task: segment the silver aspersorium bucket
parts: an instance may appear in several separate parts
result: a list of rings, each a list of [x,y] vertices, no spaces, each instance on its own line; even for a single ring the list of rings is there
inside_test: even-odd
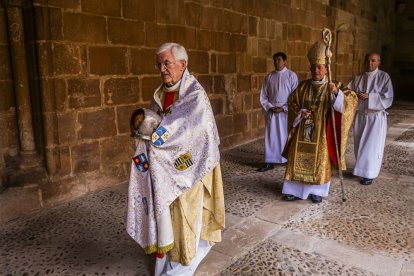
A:
[[[152,133],[156,130],[160,123],[162,119],[157,113],[149,109],[143,108],[137,108],[132,114],[130,120],[130,124],[131,136],[135,138],[140,138],[146,140],[151,140]]]

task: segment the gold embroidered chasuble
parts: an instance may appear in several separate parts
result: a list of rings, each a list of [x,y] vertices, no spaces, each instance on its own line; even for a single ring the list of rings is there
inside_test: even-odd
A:
[[[312,80],[306,80],[301,82],[296,90],[290,95],[288,105],[288,118],[289,134],[284,153],[288,160],[285,176],[287,180],[300,182],[306,184],[318,185],[326,183],[331,179],[332,173],[330,160],[328,150],[326,129],[328,119],[331,115],[330,91],[328,93],[328,82],[320,83],[313,83]],[[338,89],[341,89],[344,95],[344,100],[342,110],[341,130],[340,152],[345,153],[348,134],[350,128],[352,124],[358,101],[355,93],[346,87],[341,82],[336,82]],[[293,123],[301,109],[306,109],[312,113],[306,120],[304,117],[296,128],[293,127]],[[341,159],[342,169],[346,169],[345,160],[345,154],[341,154]]]
[[[201,193],[204,188],[202,220],[200,239],[209,241],[211,245],[221,241],[221,230],[224,229],[224,215],[225,217],[223,187],[220,164],[218,164],[213,171],[208,174],[190,189],[183,194],[172,203],[170,207],[174,236],[174,246],[169,253],[171,261],[177,262],[187,266],[196,255],[196,234],[201,206]]]

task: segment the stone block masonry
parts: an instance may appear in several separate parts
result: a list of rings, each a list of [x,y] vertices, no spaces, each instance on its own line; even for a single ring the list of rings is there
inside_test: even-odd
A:
[[[346,83],[359,71],[364,53],[371,51],[381,51],[384,44],[391,54],[394,46],[394,1],[357,0],[352,2],[317,0],[237,0],[229,1],[157,0],[153,1],[135,0],[48,0],[33,0],[21,7],[26,15],[24,19],[34,21],[36,34],[29,37],[36,46],[34,53],[27,53],[37,69],[30,74],[41,95],[41,101],[32,101],[35,110],[42,110],[43,143],[36,141],[36,149],[48,173],[48,182],[39,186],[41,206],[53,205],[97,189],[118,184],[128,179],[130,155],[129,116],[136,107],[149,105],[153,91],[160,83],[159,73],[154,69],[155,51],[160,44],[170,41],[178,42],[187,48],[189,55],[189,69],[205,88],[211,100],[220,134],[222,150],[260,138],[264,132],[264,121],[258,97],[263,79],[267,73],[273,70],[272,53],[283,50],[288,56],[288,67],[297,72],[301,79],[309,77],[309,65],[305,56],[310,45],[321,37],[321,29],[326,26],[333,30],[335,40],[339,40],[338,47],[334,43],[334,77]],[[0,171],[9,167],[7,161],[19,156],[19,132],[17,126],[14,80],[12,72],[7,20],[8,5],[0,7],[0,127],[7,130],[0,141]]]

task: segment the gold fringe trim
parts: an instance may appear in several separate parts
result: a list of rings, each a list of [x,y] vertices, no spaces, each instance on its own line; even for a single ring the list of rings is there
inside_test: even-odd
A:
[[[165,253],[171,250],[174,246],[174,242],[172,242],[172,243],[166,246],[160,247],[157,249],[157,253]]]
[[[157,244],[154,244],[144,248],[145,253],[147,254],[151,254],[156,252],[159,253],[165,253],[171,250],[174,246],[174,242],[172,242],[172,243],[166,246],[160,247],[159,248]]]
[[[144,248],[145,253],[147,254],[151,254],[156,252],[158,247],[157,244],[152,244],[154,245],[151,245],[147,247]]]

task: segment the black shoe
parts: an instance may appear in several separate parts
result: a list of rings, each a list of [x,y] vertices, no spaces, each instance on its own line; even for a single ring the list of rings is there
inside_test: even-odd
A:
[[[295,201],[301,199],[293,195],[287,194],[285,195],[284,195],[283,199],[286,201]]]
[[[321,203],[322,201],[322,197],[317,195],[311,194],[310,193],[312,203]]]
[[[260,172],[264,172],[269,170],[274,169],[274,164],[272,163],[265,163],[265,165],[257,170]]]
[[[361,184],[364,185],[369,185],[373,183],[373,179],[366,178],[362,178],[360,181]]]

